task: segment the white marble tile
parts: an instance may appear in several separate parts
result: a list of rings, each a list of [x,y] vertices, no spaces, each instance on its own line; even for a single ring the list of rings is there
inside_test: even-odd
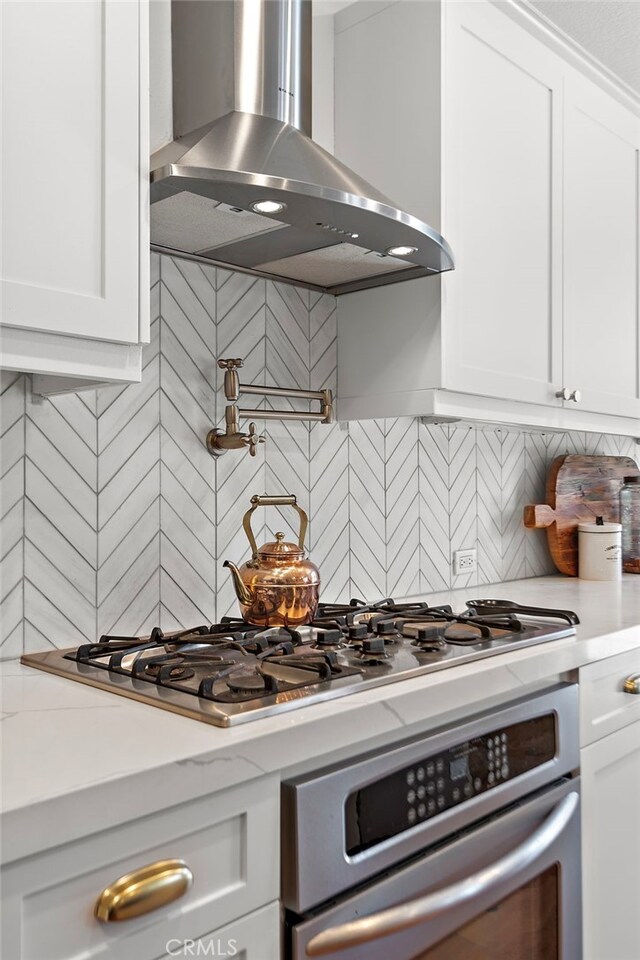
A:
[[[65,499],[86,522],[95,526],[96,508],[96,457],[89,454],[85,460],[74,464],[64,455],[68,452],[63,444],[57,446],[36,427],[31,420],[27,417],[26,432],[27,481],[32,470],[37,470],[45,476],[49,484],[62,494]]]
[[[385,502],[386,524],[386,563],[387,573],[386,594],[392,596],[411,595],[420,592],[420,511],[418,445],[418,425],[415,419],[401,418],[393,421],[386,421],[385,432]]]
[[[49,598],[30,579],[26,579],[24,586],[25,624],[25,651],[27,647],[27,623],[31,625],[55,647],[69,647],[95,640],[95,607],[92,613],[93,628],[88,620],[78,623],[72,618],[78,607],[69,602],[70,591],[66,589],[62,597]],[[48,579],[43,588],[48,590],[52,582]]]
[[[97,548],[96,539],[95,514],[91,523],[91,512],[89,508],[88,497],[84,505],[84,509],[81,513],[74,503],[65,496],[65,491],[59,491],[36,465],[27,460],[25,482],[26,497],[47,517],[55,528],[59,537],[66,538],[88,563],[95,566]],[[29,529],[27,524],[25,535],[29,536]],[[55,561],[55,550],[52,555]],[[49,549],[53,549],[52,543]]]
[[[120,578],[98,606],[98,634],[109,633],[121,633],[127,635],[135,633],[141,619],[147,614],[153,603],[157,604],[159,599],[158,594],[143,603],[143,609],[139,610],[138,597],[143,590],[147,593],[159,566],[160,554],[159,538],[156,534],[147,545],[137,553],[130,566],[123,570]]]
[[[155,359],[143,390],[137,390],[134,386],[127,387],[128,393],[124,394],[100,417],[98,429],[99,439],[99,485],[102,489],[115,473],[133,457],[135,453],[158,426],[160,417],[160,406],[158,386],[158,360]]]
[[[7,659],[22,654],[23,633],[24,581],[20,579],[13,589],[3,594],[0,610],[0,659]]]
[[[69,582],[92,606],[96,604],[96,568],[93,559],[87,559],[67,538],[64,531],[60,532],[49,517],[45,516],[39,508],[28,499],[25,504],[25,527],[27,540],[33,544],[58,570],[62,571]],[[63,583],[62,588],[63,597],[67,589]]]
[[[111,504],[103,511],[103,502],[106,498],[101,495],[99,505],[102,510],[98,538],[99,564],[103,564],[119,545],[127,531],[131,530],[137,522],[153,504],[158,504],[160,474],[159,463],[154,465],[144,473],[147,466],[146,462],[141,466],[140,474],[134,473],[135,483],[123,484],[119,497],[114,490]]]
[[[0,661],[9,661],[21,657],[24,651],[24,629],[21,616],[20,621],[13,631],[7,635],[3,634],[4,638],[0,643]],[[20,602],[22,607],[22,598]]]
[[[5,430],[0,439],[0,472],[2,476],[2,490],[0,498],[3,508],[10,507],[15,500],[8,492],[9,488],[12,492],[10,472],[24,457],[25,443],[25,429],[24,416],[20,418]]]
[[[4,438],[7,430],[20,421],[25,412],[25,376],[17,373],[6,371],[0,371],[0,438]],[[4,449],[1,441],[0,443],[0,449]]]
[[[100,531],[111,520],[120,514],[127,499],[140,499],[143,480],[151,474],[157,488],[159,484],[159,427],[155,424],[143,441],[114,475],[110,475],[110,469],[106,475],[108,479],[101,486],[98,501],[98,523]],[[101,467],[101,480],[104,474]],[[123,533],[127,528],[122,526]],[[146,509],[146,502],[142,509]]]
[[[266,297],[266,366],[268,381],[279,386],[309,389],[309,321],[308,312],[295,288],[280,284],[268,283]]]
[[[208,609],[212,606],[211,593],[215,599],[216,576],[215,540],[205,537],[201,540],[185,521],[185,517],[177,513],[163,497],[161,502],[160,525],[162,533],[162,545],[169,541],[174,552],[170,555],[174,558],[170,571],[173,577],[188,595],[192,595],[193,588],[192,569],[206,585],[205,603]],[[161,561],[165,569],[169,569],[169,557],[163,548]],[[192,599],[197,602],[200,589],[197,595],[193,595]]]
[[[20,499],[11,506],[3,513],[0,521],[1,525],[0,544],[0,556],[2,559],[15,549],[16,545],[20,543],[22,539],[24,531],[24,507],[21,496]]]
[[[98,572],[97,583],[97,598],[100,606],[124,578],[128,579],[131,566],[159,534],[160,524],[160,501],[157,497],[132,526],[123,531],[121,537],[112,552],[101,561]]]
[[[160,567],[152,570],[148,578],[133,596],[120,606],[107,604],[98,611],[98,636],[102,635],[105,631],[115,636],[134,636],[147,635],[153,627],[159,624]],[[117,620],[111,619],[115,610]]]
[[[449,438],[449,460],[448,465],[449,477],[450,555],[450,565],[453,561],[453,555],[456,550],[471,547],[477,542],[478,533],[477,510],[477,483],[475,431],[464,427],[450,429]],[[453,588],[470,586],[477,584],[477,573],[456,576],[452,573],[451,584]]]
[[[216,296],[214,287],[207,277],[212,271],[197,264],[163,257],[161,301],[161,313],[164,324],[172,328],[175,333],[184,334],[192,344],[194,335],[200,340],[200,345],[195,348],[199,352],[204,346],[214,356],[216,351]]]
[[[95,586],[89,597],[78,589],[73,579],[73,572],[56,561],[57,553],[49,549],[47,555],[27,538],[25,542],[24,564],[27,577],[27,586],[39,591],[45,600],[59,611],[60,615],[88,640],[95,639],[96,617]],[[30,617],[31,611],[25,596],[25,616]]]

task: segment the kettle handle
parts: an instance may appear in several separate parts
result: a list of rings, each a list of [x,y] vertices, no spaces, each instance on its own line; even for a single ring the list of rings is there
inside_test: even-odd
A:
[[[304,547],[304,542],[308,525],[308,517],[305,511],[299,506],[295,495],[276,496],[262,495],[254,495],[251,499],[251,506],[244,516],[243,521],[243,526],[251,547],[253,559],[257,557],[258,550],[256,541],[251,526],[251,516],[258,506],[281,506],[290,505],[296,509],[300,518],[300,525],[298,539],[298,545],[302,551]]]

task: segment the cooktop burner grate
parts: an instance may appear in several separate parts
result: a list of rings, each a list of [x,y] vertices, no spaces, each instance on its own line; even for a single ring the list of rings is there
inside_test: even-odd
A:
[[[574,634],[578,618],[573,612],[526,607],[506,601],[469,601],[465,610],[457,615],[449,605],[429,606],[425,601],[400,602],[387,598],[372,604],[354,598],[349,604],[320,604],[315,621],[304,627],[260,627],[229,616],[217,624],[207,624],[165,633],[156,626],[147,637],[102,636],[98,642],[71,649],[23,656],[24,663],[224,727],[309,703],[338,696]]]

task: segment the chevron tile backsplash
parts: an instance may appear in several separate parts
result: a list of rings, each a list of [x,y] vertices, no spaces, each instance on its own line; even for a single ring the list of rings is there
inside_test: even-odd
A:
[[[337,348],[335,300],[331,297],[223,270],[153,255],[151,343],[145,348],[143,382],[43,400],[32,396],[27,376],[1,373],[0,457],[2,480],[0,510],[1,658],[17,657],[23,652],[92,641],[102,633],[139,633],[158,623],[165,629],[212,620],[236,611],[236,599],[222,562],[227,557],[241,562],[248,550],[240,520],[254,492],[294,492],[310,515],[309,546],[322,572],[324,600],[409,595],[553,572],[543,533],[523,529],[522,505],[542,499],[550,461],[566,451],[634,455],[635,445],[627,438],[578,433],[538,433],[488,427],[427,426],[412,418],[348,424],[264,423],[268,440],[255,458],[231,453],[213,461],[202,442],[211,424],[223,422],[225,403],[217,357],[244,357],[243,381],[309,388],[336,387]],[[286,510],[259,512],[255,531],[259,542],[293,521]],[[453,550],[477,545],[478,574],[452,577]]]

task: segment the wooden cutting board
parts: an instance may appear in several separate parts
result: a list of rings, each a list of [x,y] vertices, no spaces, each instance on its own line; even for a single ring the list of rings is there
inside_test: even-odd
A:
[[[602,516],[605,521],[620,522],[619,495],[624,476],[640,474],[640,470],[633,459],[627,457],[568,455],[558,458],[553,462],[546,484],[546,504],[530,505],[524,507],[524,523],[526,527],[538,529],[546,528],[549,548],[555,564],[560,572],[572,576],[578,576],[578,523],[595,522],[596,516]]]

